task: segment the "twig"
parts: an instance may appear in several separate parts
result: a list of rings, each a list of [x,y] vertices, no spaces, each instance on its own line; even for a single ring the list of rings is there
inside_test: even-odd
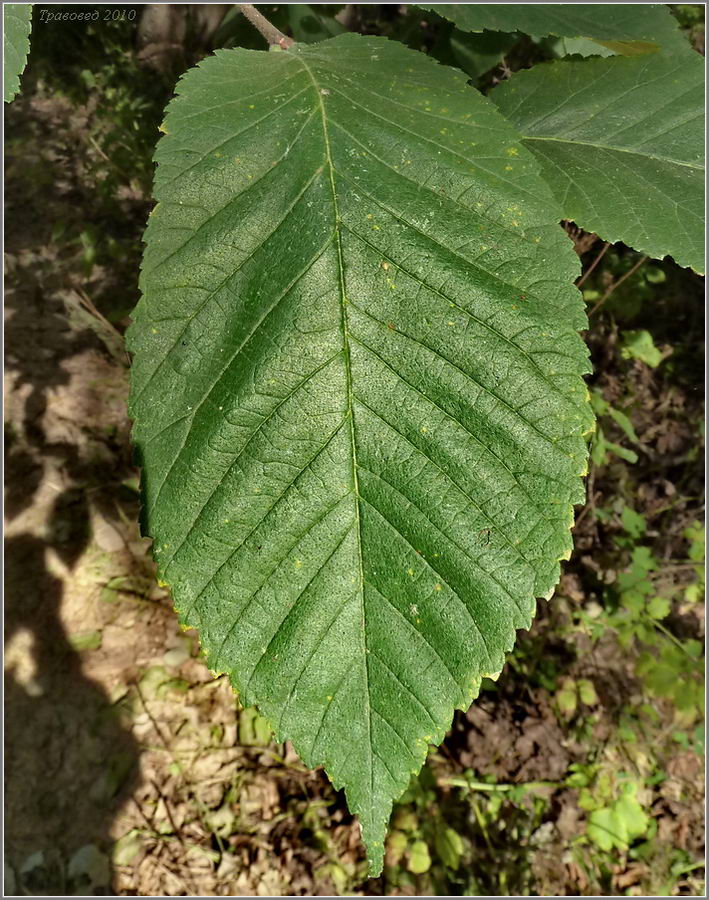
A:
[[[294,44],[293,40],[285,35],[265,18],[252,4],[239,4],[239,7],[243,14],[249,21],[261,34],[266,39],[270,46],[277,46],[285,50]]]
[[[589,319],[602,306],[615,290],[627,279],[632,275],[646,262],[649,257],[647,256],[642,256],[633,267],[609,287],[605,294],[591,310],[589,313]]]
[[[645,613],[644,613],[642,617],[664,634],[688,657],[691,659],[695,659],[682,642],[668,629],[657,620]]]
[[[589,267],[582,275],[576,284],[576,288],[580,288],[594,270],[601,260],[610,246],[610,242],[605,242],[603,247]]]
[[[557,788],[562,786],[562,782],[549,781],[522,782],[518,784],[494,783],[481,782],[457,776],[451,776],[453,777],[443,778],[438,781],[439,785],[457,787],[467,788],[473,791],[490,792],[506,792],[521,788],[528,790],[533,790],[552,787]]]
[[[155,780],[151,779],[151,783],[159,797],[163,802],[167,816],[176,838],[185,850],[187,849],[182,835],[175,822],[167,799],[162,792]]]

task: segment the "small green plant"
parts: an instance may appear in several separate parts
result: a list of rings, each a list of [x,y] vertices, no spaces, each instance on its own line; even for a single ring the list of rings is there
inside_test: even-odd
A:
[[[653,341],[652,336],[647,330],[639,330],[635,331],[626,331],[623,333],[621,354],[625,359],[636,359],[645,363],[652,368],[657,367],[661,362],[663,357],[661,352],[655,345]]]
[[[635,778],[622,771],[616,775],[605,768],[594,764],[588,765],[573,764],[566,782],[567,786],[579,789],[579,806],[588,813],[585,836],[580,840],[582,844],[588,840],[604,851],[618,850],[626,852],[637,839],[647,836],[654,823],[639,800],[638,795],[644,785]]]
[[[620,430],[628,441],[637,445],[639,441],[629,416],[624,412],[608,403],[603,397],[602,393],[597,387],[591,391],[590,398],[591,405],[596,417],[596,426],[591,442],[590,457],[594,464],[598,466],[605,465],[613,455],[632,464],[638,462],[638,457],[635,451],[607,438],[608,426],[603,419],[615,424]]]
[[[391,831],[387,835],[384,876],[390,886],[400,888],[417,886],[417,876],[426,875],[426,881],[435,890],[450,892],[451,886],[461,883],[461,867],[470,855],[470,847],[441,807],[435,783],[430,770],[425,767],[418,778],[414,779],[400,800],[393,814]]]
[[[583,610],[578,613],[578,620],[587,630],[593,640],[598,640],[610,629],[616,633],[618,641],[624,649],[634,651],[634,671],[651,697],[669,699],[684,724],[693,724],[704,711],[704,657],[702,644],[694,638],[680,640],[663,624],[680,601],[694,603],[703,593],[704,528],[698,521],[685,530],[691,562],[696,564],[697,580],[685,587],[674,587],[664,593],[657,588],[657,576],[662,575],[662,566],[649,547],[640,543],[646,531],[645,519],[624,504],[619,519],[625,533],[617,538],[617,545],[630,551],[629,564],[605,590],[604,605],[591,615]],[[573,704],[574,697],[567,688],[561,694],[567,707]]]

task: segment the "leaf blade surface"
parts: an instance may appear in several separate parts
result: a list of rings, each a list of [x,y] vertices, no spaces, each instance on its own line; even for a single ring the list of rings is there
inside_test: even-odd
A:
[[[489,96],[524,136],[524,142],[541,163],[543,173],[563,207],[564,216],[609,241],[622,241],[654,258],[670,254],[681,265],[704,271],[704,162],[703,158],[704,112],[704,64],[700,55],[691,53],[679,58],[658,56],[553,62],[516,75]]]
[[[181,80],[157,151],[156,206],[148,227],[141,285],[143,294],[128,336],[134,358],[131,411],[143,466],[146,530],[153,536],[160,577],[170,585],[183,622],[199,629],[211,669],[227,671],[246,704],[257,703],[282,739],[290,739],[308,766],[323,765],[359,817],[373,873],[381,869],[385,828],[392,803],[449,726],[454,708],[470,705],[481,676],[499,671],[518,627],[529,627],[535,596],[549,594],[558,578],[558,560],[569,553],[572,504],[583,499],[580,478],[586,453],[582,432],[591,425],[582,378],[588,357],[576,331],[585,324],[579,296],[571,284],[578,267],[551,196],[515,133],[490,103],[465,85],[465,76],[383,39],[348,36],[283,52],[225,51],[207,60]]]

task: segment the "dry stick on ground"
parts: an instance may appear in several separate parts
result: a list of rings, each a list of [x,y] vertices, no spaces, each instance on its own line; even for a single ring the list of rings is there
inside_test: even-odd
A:
[[[251,4],[239,4],[242,13],[261,34],[271,46],[277,46],[282,49],[286,49],[293,45],[294,41],[285,35],[273,25]]]
[[[648,260],[649,256],[642,256],[633,267],[609,287],[605,294],[591,310],[589,313],[589,319],[600,308],[617,288],[627,279],[632,275]]]
[[[605,242],[603,247],[589,267],[582,275],[576,284],[576,288],[580,288],[597,266],[610,246],[610,242]]]

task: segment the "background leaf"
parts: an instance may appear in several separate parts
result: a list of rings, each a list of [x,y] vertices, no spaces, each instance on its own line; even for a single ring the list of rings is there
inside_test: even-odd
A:
[[[314,5],[294,4],[289,4],[287,8],[289,20],[294,40],[298,42],[311,43],[332,37],[347,31],[333,16],[343,7],[326,7]],[[333,12],[328,15],[325,10]]]
[[[562,205],[564,217],[610,242],[621,241],[655,258],[670,254],[679,264],[704,271],[704,168],[703,163],[704,119],[704,60],[691,51],[673,59],[654,54],[646,57],[556,61],[519,73],[492,91],[490,97],[523,134],[525,144],[539,160],[544,175]]]
[[[450,46],[455,62],[459,67],[473,78],[478,78],[502,61],[506,53],[511,49],[518,39],[518,35],[489,32],[481,34],[472,34],[454,29],[450,37]]]
[[[161,578],[171,586],[183,623],[198,627],[211,669],[228,672],[245,705],[257,704],[282,741],[289,737],[308,766],[323,764],[359,818],[374,874],[381,870],[385,828],[392,804],[450,725],[454,708],[468,708],[483,675],[499,672],[518,628],[530,626],[535,597],[550,594],[571,547],[572,504],[581,501],[590,413],[581,376],[588,371],[587,352],[576,331],[586,324],[580,296],[572,284],[579,265],[535,162],[493,104],[466,86],[466,76],[392,42],[350,34],[283,52],[221,51],[189,72],[178,85],[157,151],[156,205],[147,230],[140,303],[128,336],[134,359],[131,410],[143,468],[145,515]]]
[[[484,30],[508,32],[518,31],[542,37],[550,35],[565,38],[587,38],[619,54],[634,55],[657,52],[661,48],[668,51],[687,51],[688,42],[668,8],[664,5],[612,4],[468,4],[448,4],[418,5],[425,9],[431,10],[455,23],[463,31],[480,32]]]
[[[4,56],[4,102],[10,102],[19,91],[20,83],[20,77],[25,67],[29,50],[32,9],[32,4],[3,4]]]

